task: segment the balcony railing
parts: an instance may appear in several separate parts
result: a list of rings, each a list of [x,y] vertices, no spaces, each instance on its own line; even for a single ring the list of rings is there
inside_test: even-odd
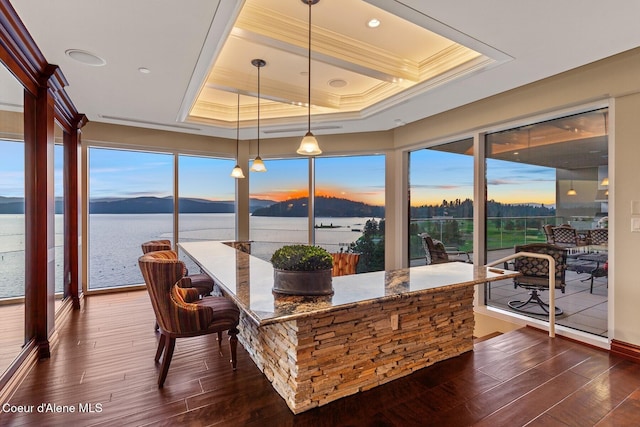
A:
[[[473,218],[435,217],[433,218],[417,218],[411,219],[409,228],[410,258],[412,260],[424,257],[424,252],[419,234],[425,232],[430,234],[433,238],[441,241],[448,250],[466,251],[470,253],[473,249]],[[512,248],[516,245],[546,241],[543,229],[544,224],[558,225],[568,221],[563,217],[556,217],[544,216],[542,217],[489,217],[487,221],[487,251],[493,251],[501,249]]]

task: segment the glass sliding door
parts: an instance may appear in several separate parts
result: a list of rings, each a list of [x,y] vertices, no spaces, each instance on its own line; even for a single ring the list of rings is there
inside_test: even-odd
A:
[[[409,193],[410,201],[409,248],[410,265],[419,265],[430,264],[435,261],[427,251],[424,238],[428,236],[437,244],[441,242],[447,258],[470,261],[473,244],[473,138],[454,142],[409,152]]]
[[[89,170],[89,290],[144,284],[137,262],[141,252],[140,244],[145,241],[162,238],[173,238],[173,175],[173,155],[160,153],[90,147],[88,152]]]
[[[309,186],[308,171],[309,159],[296,159],[270,160],[266,161],[267,172],[250,172],[250,238],[252,242],[252,255],[268,260],[276,249],[286,244],[300,243],[304,244],[308,243],[308,208]]]
[[[323,157],[315,159],[315,243],[331,252],[349,251],[360,254],[356,272],[376,271],[384,270],[385,190],[385,155],[371,155],[369,156]]]
[[[568,258],[565,277],[565,293],[556,293],[556,305],[564,310],[564,314],[555,319],[558,324],[594,334],[607,336],[607,318],[608,280],[604,265],[607,260],[607,239],[602,240],[600,236],[607,236],[606,228],[608,212],[608,109],[599,109],[486,135],[487,221],[487,260],[492,261],[514,252],[514,246],[540,242],[548,242],[565,248]],[[514,287],[512,282],[493,286],[486,294],[487,305],[510,310],[509,301],[528,300],[528,290]],[[545,233],[545,224],[548,231],[559,225],[576,237],[571,241],[561,241],[560,234],[554,238],[552,232]],[[536,307],[526,308],[519,314],[546,319],[546,315]],[[548,299],[548,292],[541,291],[542,299]],[[602,273],[595,276],[591,273],[596,270]]]

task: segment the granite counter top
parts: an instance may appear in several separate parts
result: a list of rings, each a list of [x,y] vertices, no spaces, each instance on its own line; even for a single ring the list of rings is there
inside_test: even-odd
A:
[[[445,287],[471,286],[512,277],[517,274],[507,270],[483,267],[477,268],[470,264],[457,262],[343,276],[333,278],[334,295],[309,297],[276,294],[272,291],[273,285],[273,268],[270,263],[233,248],[221,242],[213,241],[179,243],[179,246],[208,274],[220,285],[222,289],[244,311],[260,325],[291,320],[327,311],[365,305],[385,300],[409,297],[439,290]]]

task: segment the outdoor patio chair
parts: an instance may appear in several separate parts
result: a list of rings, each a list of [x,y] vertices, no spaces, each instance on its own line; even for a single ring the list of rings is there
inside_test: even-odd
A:
[[[206,297],[198,300],[198,290],[190,286],[190,277],[183,277],[184,263],[163,251],[154,251],[141,256],[138,261],[152,304],[161,335],[155,357],[157,363],[163,355],[157,386],[163,387],[174,351],[176,338],[191,337],[214,333],[218,333],[218,346],[222,356],[221,337],[222,331],[228,331],[232,368],[236,369],[237,328],[239,321],[239,310],[234,303],[224,297]]]
[[[549,262],[544,259],[527,256],[523,256],[514,259],[514,269],[522,274],[514,279],[514,288],[520,287],[529,290],[529,299],[525,301],[513,300],[508,302],[508,306],[517,311],[532,314],[549,314],[549,304],[543,301],[540,297],[539,292],[549,289]],[[532,244],[515,246],[515,252],[526,252],[551,255],[554,259],[556,264],[555,269],[555,288],[565,292],[565,275],[567,264],[567,252],[564,248],[554,245],[546,243],[536,243]],[[530,307],[535,307],[540,306],[544,313],[531,311]],[[556,315],[563,315],[563,310],[556,306]]]
[[[553,228],[554,226],[550,224],[545,224],[543,227],[543,231],[545,235],[546,241],[547,243],[554,244]]]
[[[595,245],[608,245],[608,228],[597,228],[589,230],[589,240],[590,244]]]
[[[448,251],[443,243],[439,240],[435,240],[427,233],[421,233],[417,235],[421,237],[427,265],[445,263],[455,261],[462,261],[459,259],[450,259],[450,256],[462,256],[466,257],[465,262],[472,262],[469,253],[465,251]]]
[[[553,244],[558,246],[565,247],[574,247],[588,244],[586,236],[580,235],[576,229],[568,224],[565,224],[560,226],[554,227],[551,228],[553,236]]]

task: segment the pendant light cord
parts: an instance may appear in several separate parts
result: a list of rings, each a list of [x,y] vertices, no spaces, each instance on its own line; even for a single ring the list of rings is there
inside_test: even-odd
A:
[[[258,67],[257,65],[258,71],[258,90],[257,111],[257,155],[259,158],[260,154],[260,138],[259,134],[260,130],[260,71],[261,65],[259,65]]]
[[[236,162],[238,162],[239,154],[239,136],[240,116],[240,93],[238,93],[237,96],[237,129],[236,150]]]
[[[310,126],[311,104],[311,14],[312,0],[308,0],[309,10],[308,14],[309,18],[308,17],[309,22],[308,35],[308,132],[311,132]]]

